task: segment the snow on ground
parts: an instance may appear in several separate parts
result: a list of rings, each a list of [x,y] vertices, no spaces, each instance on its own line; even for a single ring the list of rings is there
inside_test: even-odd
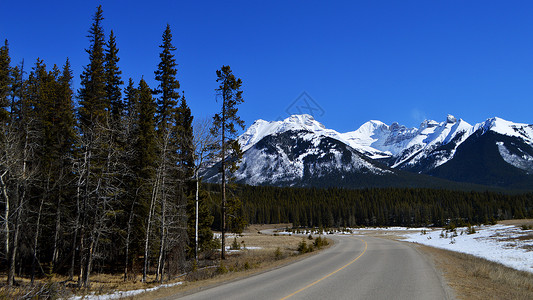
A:
[[[379,232],[383,231],[388,232],[410,232],[415,231],[419,232],[422,230],[431,230],[428,228],[421,228],[399,227],[363,227],[361,228],[344,228],[344,230],[340,230],[332,229],[325,231],[321,231],[323,232],[319,234],[342,234],[340,235],[347,234],[362,234],[368,232]],[[300,234],[304,235],[311,234],[316,234],[319,232],[316,230],[301,229],[301,230],[286,231],[284,230],[274,232],[279,235],[285,235]]]
[[[448,232],[440,230],[432,230],[422,231],[421,228],[418,233],[405,234],[406,241],[418,243],[430,246],[469,254],[497,262],[512,268],[533,273],[533,230],[523,230],[517,227],[508,225],[493,225],[491,226],[485,226],[475,227],[476,233],[472,234],[467,234],[467,228],[457,228],[455,232]]]
[[[118,299],[128,297],[132,297],[141,294],[141,293],[154,291],[158,289],[180,285],[183,283],[181,282],[175,282],[177,283],[165,284],[150,288],[126,291],[117,291],[111,294],[95,295],[77,296],[69,298],[69,300],[78,300],[82,299],[87,300],[105,300]]]

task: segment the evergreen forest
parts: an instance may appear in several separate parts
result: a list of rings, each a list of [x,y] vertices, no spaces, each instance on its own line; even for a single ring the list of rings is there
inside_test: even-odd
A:
[[[16,284],[15,277],[42,278],[52,274],[66,275],[80,287],[89,287],[91,274],[95,272],[122,273],[125,281],[141,273],[144,283],[149,275],[159,281],[184,271],[195,252],[194,225],[196,184],[194,180],[196,149],[193,133],[193,118],[177,77],[177,64],[170,25],[163,29],[159,56],[159,64],[153,67],[156,86],[150,87],[144,79],[137,82],[126,80],[120,69],[119,46],[112,30],[107,34],[102,26],[103,10],[101,6],[96,9],[88,35],[87,53],[89,61],[80,75],[80,87],[76,92],[72,88],[73,74],[68,57],[63,66],[47,66],[41,58],[28,67],[25,62],[13,63],[10,57],[8,40],[0,48],[0,233],[0,272],[6,272],[8,285]],[[213,219],[201,201],[198,247],[200,251],[213,248],[211,227]],[[226,73],[232,76],[230,66],[222,66]],[[205,199],[204,193],[200,193],[200,199]]]
[[[336,228],[366,226],[406,226],[410,227],[423,226],[461,226],[479,224],[492,224],[499,220],[512,219],[533,218],[533,193],[515,194],[484,191],[468,191],[416,188],[383,188],[353,189],[331,188],[326,189],[238,185],[233,188],[233,195],[242,201],[242,211],[245,221],[251,224],[292,223],[294,227]],[[216,194],[220,187],[210,184],[207,188]],[[211,213],[218,219],[219,213],[214,205]]]

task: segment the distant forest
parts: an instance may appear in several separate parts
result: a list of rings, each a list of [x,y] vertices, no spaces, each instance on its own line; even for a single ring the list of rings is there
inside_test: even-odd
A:
[[[509,194],[493,192],[468,191],[457,191],[417,188],[399,188],[361,189],[355,190],[335,188],[324,189],[302,188],[287,188],[260,186],[241,186],[234,187],[233,192],[235,196],[240,198],[243,204],[242,208],[245,218],[250,224],[291,223],[296,227],[345,227],[368,226],[444,226],[452,224],[458,226],[472,224],[490,224],[498,220],[509,219],[533,218],[533,193],[521,194]],[[211,211],[215,217],[215,227],[219,216],[218,210],[214,206]],[[216,193],[218,186],[212,185],[208,187]]]

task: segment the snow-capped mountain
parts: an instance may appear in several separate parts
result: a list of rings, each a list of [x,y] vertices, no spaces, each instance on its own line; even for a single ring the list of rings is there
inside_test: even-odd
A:
[[[497,118],[492,118],[473,126],[467,139],[457,148],[451,160],[427,172],[429,174],[457,181],[464,181],[483,184],[525,189],[533,189],[533,125],[512,122]]]
[[[266,136],[271,135],[278,134],[289,131],[305,131],[313,133],[314,135],[331,137],[338,140],[342,140],[342,138],[337,131],[330,129],[326,129],[324,125],[315,120],[312,116],[305,114],[301,115],[293,115],[282,121],[274,121],[270,122],[260,119],[255,121],[238,139],[243,151],[247,150]]]
[[[342,133],[329,129],[309,115],[293,115],[281,121],[271,121],[257,120],[238,139],[244,154],[238,171],[234,175],[239,182],[257,185],[265,184],[274,185],[306,185],[302,183],[328,178],[328,181],[343,180],[352,182],[356,176],[360,181],[363,175],[374,176],[388,176],[398,174],[397,170],[407,171],[420,174],[427,174],[452,180],[493,185],[513,185],[507,178],[518,178],[508,175],[512,173],[529,180],[533,173],[533,125],[510,122],[499,118],[492,118],[473,126],[462,120],[450,115],[442,122],[427,120],[421,123],[418,128],[408,128],[397,123],[389,125],[375,119],[365,123],[355,131]],[[209,181],[216,181],[216,172],[212,170],[206,174]],[[498,168],[488,170],[484,167],[498,162]],[[500,175],[498,169],[507,170],[507,175]],[[485,152],[491,154],[485,158],[481,154]],[[486,173],[481,176],[477,173],[481,171]],[[510,170],[502,168],[501,163]],[[466,171],[463,166],[470,166]]]
[[[454,140],[457,146],[468,137],[467,133],[471,132],[472,126],[461,119],[457,120],[454,116],[448,115],[446,121],[439,123],[435,121],[429,120],[422,122],[419,128],[410,128],[394,123],[390,126],[378,121],[371,121],[364,124],[356,131],[345,133],[343,136],[354,148],[363,150],[367,153],[371,153],[370,157],[374,159],[380,159],[385,160],[392,168],[409,169],[416,168],[419,163],[427,158],[428,153],[442,145],[445,145]],[[450,153],[440,155],[434,159],[432,168],[446,162],[453,155],[454,148]]]
[[[376,163],[351,147],[338,132],[326,128],[309,115],[294,115],[282,121],[268,122],[261,120],[255,121],[242,136],[238,139],[244,152],[238,171],[234,175],[235,181],[255,185],[261,185],[304,186],[319,179],[323,182],[334,180],[338,182],[345,180],[353,180],[354,177],[367,176],[372,177],[395,173],[384,166]],[[215,171],[219,167],[215,166],[203,176],[209,181],[216,181],[219,175]]]

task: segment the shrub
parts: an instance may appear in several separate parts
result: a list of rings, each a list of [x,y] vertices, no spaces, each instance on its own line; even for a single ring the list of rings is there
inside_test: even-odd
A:
[[[274,255],[275,259],[279,260],[280,259],[282,258],[282,254],[280,249],[279,247],[275,250]]]
[[[305,240],[306,239],[302,239],[302,241],[298,244],[298,248],[297,249],[300,254],[306,253],[309,252],[309,249]]]
[[[531,230],[533,229],[533,225],[523,224],[521,227],[522,230]]]
[[[329,244],[326,239],[320,236],[316,238],[313,244],[313,245],[316,249],[320,249],[321,247],[326,246]]]
[[[228,270],[225,265],[221,262],[219,266],[217,268],[216,273],[220,274],[224,274],[228,272]]]
[[[240,246],[238,242],[237,241],[236,237],[235,237],[232,244],[230,248],[232,250],[240,250]]]

